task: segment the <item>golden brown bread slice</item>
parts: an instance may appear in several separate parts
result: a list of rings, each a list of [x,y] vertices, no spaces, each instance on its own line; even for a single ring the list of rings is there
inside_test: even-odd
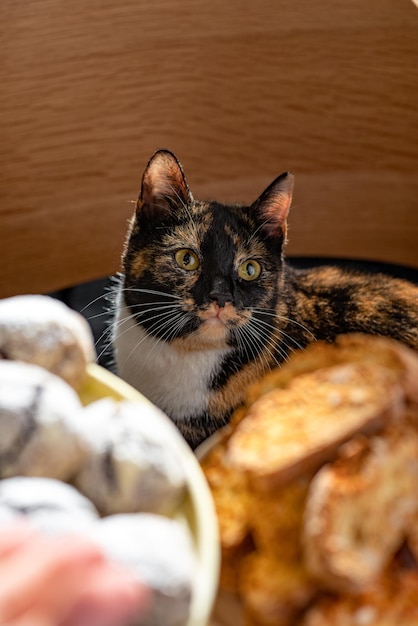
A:
[[[305,562],[309,570],[326,588],[348,592],[354,592],[365,588],[376,581],[400,547],[418,509],[418,433],[413,427],[405,426],[401,432],[394,429],[379,436],[369,438],[361,437],[352,440],[344,446],[338,460],[321,468],[311,482],[305,508],[303,538]]]
[[[408,528],[405,534],[406,538],[407,553],[414,561],[417,566],[418,564],[418,508],[411,520]],[[405,417],[405,421],[414,429],[418,423],[418,405],[413,407],[408,407]],[[418,483],[417,485],[417,493],[418,491]]]
[[[302,563],[292,562],[287,562],[276,557],[270,552],[255,552],[245,557],[240,566],[240,589],[243,600],[246,624],[256,624],[260,626],[293,626],[297,614],[307,606],[316,593],[316,587],[310,578]]]
[[[297,626],[418,626],[418,571],[411,571],[405,570],[389,577],[384,578],[371,588],[360,594],[324,598],[315,603],[305,614],[303,618],[297,622]]]
[[[360,362],[338,365],[297,376],[286,389],[275,389],[263,396],[250,407],[245,418],[239,423],[229,440],[226,455],[227,461],[239,470],[248,473],[252,482],[262,489],[270,490],[303,474],[315,471],[324,463],[334,458],[340,445],[359,433],[371,434],[380,430],[392,422],[401,418],[404,410],[404,394],[393,371],[373,364]]]
[[[305,475],[270,493],[255,491],[251,493],[248,510],[249,523],[254,541],[255,548],[264,551],[269,551],[279,559],[289,561],[296,561],[300,559],[302,554],[301,538],[302,534],[304,509],[310,481],[310,477]]]
[[[408,547],[416,562],[418,563],[418,514],[417,514],[411,524],[407,534],[407,543]]]
[[[247,483],[244,476],[225,462],[225,453],[226,439],[223,439],[207,453],[201,461],[202,468],[211,490],[217,515],[221,548],[221,571],[220,586],[224,589],[235,592],[237,588],[237,566],[240,559],[247,553],[250,533],[248,511],[250,494],[247,489]]]
[[[341,447],[361,433],[373,437],[385,430],[384,438],[391,436],[387,426],[394,423],[402,430],[418,425],[418,355],[387,338],[352,335],[339,337],[335,344],[316,343],[297,353],[282,369],[273,371],[249,390],[246,406],[236,411],[228,427],[223,432],[221,447],[209,462],[212,487],[221,525],[223,538],[221,587],[236,590],[238,571],[244,605],[246,626],[299,625],[297,614],[305,606],[303,601],[294,603],[297,586],[302,597],[311,599],[327,580],[327,576],[312,581],[301,552],[301,530],[307,487],[300,488],[326,462],[334,461]],[[377,608],[387,606],[394,586],[377,587],[351,600],[343,598],[329,616],[320,608],[318,622],[303,622],[303,626],[329,626],[335,622],[336,626],[353,626],[357,617],[371,619],[370,626],[403,625],[418,624],[418,620],[410,622],[408,612],[401,608],[399,621],[395,610],[395,621],[383,621],[381,611],[376,622],[373,608],[371,616],[363,610],[366,597],[377,604]],[[378,539],[382,536],[389,521],[385,518],[379,520]],[[246,555],[250,534],[254,541],[256,551]],[[412,454],[415,443],[408,443],[404,450],[406,458]],[[244,474],[251,479],[249,486],[242,479]],[[355,607],[360,607],[360,613],[354,617]],[[359,454],[357,472],[362,469]]]
[[[276,388],[285,388],[297,376],[343,363],[358,362],[367,363],[390,369],[394,372],[405,392],[406,397],[410,402],[418,404],[418,353],[396,341],[386,337],[355,333],[338,336],[333,344],[319,341],[309,345],[306,349],[295,352],[282,368],[276,368],[259,381],[255,382],[249,389],[247,395],[247,406],[251,405],[261,396]]]

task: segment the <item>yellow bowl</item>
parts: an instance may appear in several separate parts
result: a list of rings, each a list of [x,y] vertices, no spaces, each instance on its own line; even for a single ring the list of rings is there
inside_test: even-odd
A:
[[[217,520],[211,493],[198,461],[196,457],[180,435],[174,432],[173,443],[180,451],[185,466],[187,487],[185,499],[175,517],[186,522],[194,538],[198,565],[198,572],[194,581],[191,611],[187,626],[207,626],[215,600],[218,584],[220,564],[220,552]],[[80,392],[81,400],[85,405],[104,397],[111,397],[117,400],[128,400],[146,404],[150,404],[148,400],[134,388],[110,372],[95,364],[89,364],[87,372],[87,378]]]

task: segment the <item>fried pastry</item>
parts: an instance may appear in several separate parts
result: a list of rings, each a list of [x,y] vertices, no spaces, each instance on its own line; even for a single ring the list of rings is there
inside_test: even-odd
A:
[[[393,430],[376,437],[355,439],[346,444],[338,460],[320,469],[311,483],[306,503],[303,536],[306,563],[310,571],[328,588],[352,592],[363,588],[375,582],[400,547],[407,530],[418,510],[418,439],[416,430],[406,428],[401,432]]]
[[[211,491],[218,520],[219,534],[221,549],[222,564],[220,578],[220,585],[222,589],[235,592],[238,586],[237,575],[239,562],[248,551],[250,530],[249,523],[249,512],[250,494],[247,488],[247,482],[244,476],[225,462],[226,440],[223,440],[208,453],[201,462],[202,468]]]
[[[355,595],[350,595],[325,597],[313,605],[305,614],[297,626],[416,626],[418,622],[418,571],[405,571],[384,577],[374,585]]]
[[[358,433],[374,433],[402,416],[404,408],[404,395],[392,371],[366,363],[349,363],[319,370],[296,377],[286,389],[276,389],[263,396],[250,407],[246,416],[239,424],[229,440],[227,456],[229,462],[241,471],[247,472],[253,482],[267,491],[280,484],[284,484],[306,472],[313,472],[326,462],[334,458],[340,445]]]
[[[416,404],[418,403],[418,360],[414,351],[402,344],[388,337],[352,333],[338,336],[333,343],[319,341],[309,345],[307,349],[298,351],[292,354],[284,366],[273,370],[265,375],[261,380],[254,383],[247,392],[246,405],[250,406],[263,395],[275,389],[287,387],[297,376],[308,373],[346,363],[365,363],[391,370],[403,389],[407,399]]]
[[[248,521],[256,549],[270,552],[280,560],[296,561],[301,559],[301,541],[305,503],[311,479],[308,475],[304,475],[277,489],[268,493],[257,490],[252,490],[249,496],[248,513]]]
[[[250,622],[263,626],[293,626],[296,616],[309,604],[316,592],[316,587],[304,566],[303,562],[288,562],[277,557],[271,552],[259,551],[246,556],[240,567],[240,590],[244,605],[244,611]]]

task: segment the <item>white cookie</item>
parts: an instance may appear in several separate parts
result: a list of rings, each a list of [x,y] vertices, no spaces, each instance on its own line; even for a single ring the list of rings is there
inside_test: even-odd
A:
[[[178,434],[170,422],[158,409],[147,403],[120,402],[107,398],[92,403],[80,413],[79,432],[85,444],[86,450],[85,460],[75,479],[75,484],[79,490],[92,500],[102,514],[137,512],[170,513],[177,507],[184,494],[185,478],[181,457],[176,446]]]
[[[21,517],[27,518],[36,529],[51,534],[58,534],[72,532],[83,532],[87,535],[87,527],[98,519],[98,513],[91,502],[70,485],[54,479],[29,477],[15,477],[7,479],[0,480],[0,523],[6,523]]]
[[[94,526],[94,537],[109,558],[128,566],[137,578],[153,589],[153,601],[150,614],[141,622],[141,626],[183,626],[189,617],[193,583],[196,572],[196,560],[192,540],[187,527],[176,520],[153,514],[127,514],[109,516],[98,521]]]
[[[72,422],[82,406],[77,393],[64,380],[35,365],[11,361],[0,361],[0,479],[17,475],[32,476],[43,476],[65,480],[70,479],[81,463],[84,452]]]
[[[86,375],[86,365],[95,359],[95,351],[92,333],[87,321],[78,313],[72,310],[61,302],[51,297],[39,295],[26,295],[7,298],[0,301],[0,358],[27,362],[39,365],[61,377],[76,389],[80,387]]]

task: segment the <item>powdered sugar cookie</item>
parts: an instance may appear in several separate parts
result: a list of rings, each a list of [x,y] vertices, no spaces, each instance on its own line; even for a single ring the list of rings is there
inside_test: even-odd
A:
[[[74,418],[81,409],[81,403],[77,394],[65,381],[42,368],[31,364],[9,361],[0,361],[0,477],[4,478],[18,475],[31,476],[43,476],[65,480],[70,479],[80,465],[83,455],[78,436],[73,424]]]
[[[0,524],[21,518],[26,518],[37,529],[50,534],[58,534],[72,532],[82,532],[87,533],[87,527],[98,519],[98,514],[93,504],[69,484],[51,478],[21,477],[0,480]]]
[[[72,386],[78,390],[85,377],[87,364],[95,359],[94,341],[90,327],[84,318],[61,302],[51,297],[39,295],[23,295],[0,300],[0,358],[27,362],[39,365],[66,380]]]
[[[108,557],[129,567],[140,581],[150,586],[153,591],[153,602],[150,614],[141,622],[142,626],[181,626],[185,624],[189,615],[192,596],[192,584],[196,571],[196,564],[191,537],[187,528],[178,521],[158,515],[148,514],[126,514],[124,515],[115,515],[104,518],[94,525],[94,538],[101,546]]]
[[[181,457],[176,448],[178,434],[174,427],[158,409],[147,403],[120,402],[107,398],[94,402],[82,410],[79,422],[79,433],[84,443],[86,453],[82,466],[75,479],[75,484],[79,490],[92,500],[102,514],[144,511],[158,513],[170,513],[179,503],[185,490],[185,478]]]

